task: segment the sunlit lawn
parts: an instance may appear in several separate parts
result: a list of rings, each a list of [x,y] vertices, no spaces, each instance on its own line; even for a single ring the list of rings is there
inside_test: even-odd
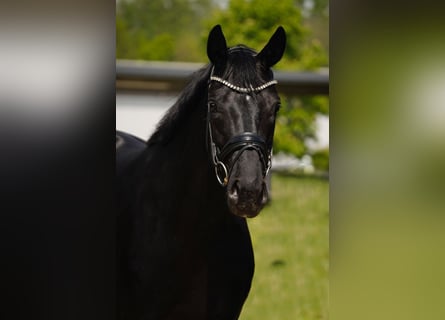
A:
[[[329,255],[328,241],[329,223],[328,201],[329,185],[328,180],[322,179],[286,176],[274,174],[272,180],[272,201],[256,218],[248,220],[255,253],[255,273],[251,290],[241,314],[240,320],[299,320],[328,319],[328,277]]]

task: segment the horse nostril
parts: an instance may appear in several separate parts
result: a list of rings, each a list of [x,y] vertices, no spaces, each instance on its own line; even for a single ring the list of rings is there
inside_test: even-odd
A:
[[[261,204],[264,205],[268,202],[268,190],[267,185],[264,181],[262,185],[261,200]]]
[[[236,180],[232,185],[230,189],[229,194],[230,198],[231,198],[236,201],[238,200],[239,195],[239,191],[238,180]]]

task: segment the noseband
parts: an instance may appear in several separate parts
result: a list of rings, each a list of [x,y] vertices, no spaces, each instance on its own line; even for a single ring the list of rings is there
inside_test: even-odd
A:
[[[271,167],[272,148],[268,146],[265,140],[257,134],[250,132],[244,132],[239,135],[230,138],[222,148],[220,148],[214,143],[212,132],[212,127],[210,119],[210,103],[208,103],[207,116],[207,133],[206,137],[208,146],[210,146],[211,159],[215,170],[216,177],[220,185],[223,187],[227,186],[229,178],[231,174],[234,165],[238,160],[243,152],[247,150],[254,150],[258,153],[263,166],[263,176],[266,177]],[[257,87],[244,88],[236,86],[221,78],[211,75],[209,83],[210,88],[210,81],[215,81],[224,85],[234,91],[241,93],[259,92],[277,83],[277,81],[273,80]],[[227,167],[227,162],[229,159],[235,152],[238,152],[234,158],[230,167]]]

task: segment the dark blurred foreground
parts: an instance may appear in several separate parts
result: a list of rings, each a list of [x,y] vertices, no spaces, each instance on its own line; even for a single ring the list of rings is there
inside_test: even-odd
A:
[[[0,319],[114,319],[114,219],[113,214],[114,139],[115,71],[114,46],[114,2],[78,2],[54,1],[32,2],[17,1],[0,5],[0,70],[0,241],[0,280],[3,296],[1,300]]]

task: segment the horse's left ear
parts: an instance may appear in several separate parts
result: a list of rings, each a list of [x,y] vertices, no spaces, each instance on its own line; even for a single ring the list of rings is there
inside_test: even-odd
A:
[[[283,56],[286,44],[286,36],[284,28],[281,26],[277,28],[277,29],[269,41],[266,45],[257,56],[258,61],[260,61],[265,67],[269,68],[276,64]]]
[[[220,25],[217,25],[210,31],[207,44],[207,54],[211,62],[215,65],[220,64],[225,64],[227,57],[227,46],[225,38]]]

